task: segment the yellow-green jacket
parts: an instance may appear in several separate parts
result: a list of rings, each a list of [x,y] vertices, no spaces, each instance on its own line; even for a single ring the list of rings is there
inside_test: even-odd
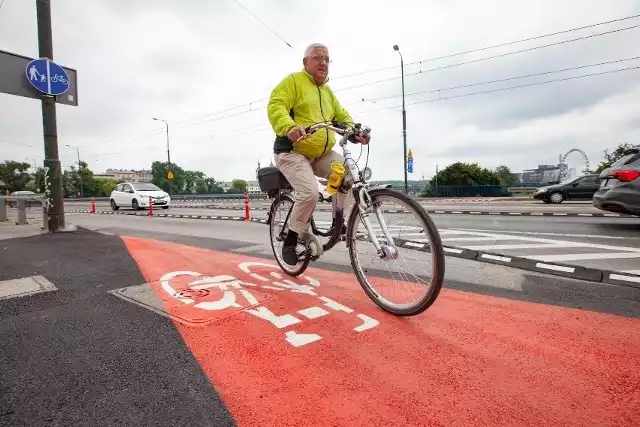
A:
[[[308,126],[320,122],[335,120],[339,122],[352,123],[352,119],[348,112],[342,108],[331,89],[326,85],[326,81],[320,85],[316,84],[312,76],[304,70],[290,74],[284,78],[272,91],[267,108],[268,118],[276,135],[276,139],[274,143],[274,153],[293,152],[301,154],[310,159],[314,159],[325,155],[331,151],[335,143],[335,136],[333,132],[326,129],[321,129],[306,139],[294,144],[287,138],[287,134],[295,125]]]

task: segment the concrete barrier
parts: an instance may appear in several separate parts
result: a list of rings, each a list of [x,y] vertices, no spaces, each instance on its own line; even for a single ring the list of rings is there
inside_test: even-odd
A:
[[[0,222],[8,221],[7,216],[7,205],[5,197],[0,197]]]
[[[23,225],[28,224],[27,217],[27,205],[34,201],[32,197],[3,196],[0,199],[0,222],[6,221],[8,220],[7,211],[9,205],[15,202],[17,210],[17,218],[16,225]]]

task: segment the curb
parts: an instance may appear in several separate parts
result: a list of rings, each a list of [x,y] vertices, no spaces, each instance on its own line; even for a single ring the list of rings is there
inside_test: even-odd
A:
[[[158,214],[154,213],[153,217],[168,218],[193,219],[223,220],[244,221],[244,216],[232,216],[210,215],[197,215],[175,214]],[[128,212],[101,211],[97,211],[96,214],[101,215],[121,215],[132,216],[149,217],[148,213],[145,211],[136,212],[132,211]],[[68,210],[64,213],[92,213],[88,210]]]
[[[593,282],[632,287],[640,289],[640,275],[624,273],[606,270],[594,269],[571,264],[543,262],[532,259],[489,252],[481,252],[453,246],[443,246],[445,254],[453,257],[493,264],[542,273]],[[429,253],[429,249],[425,243],[396,239],[397,243],[406,248]]]
[[[489,252],[475,251],[459,247],[443,245],[445,255],[468,260],[500,265],[514,268],[598,283],[636,288],[640,289],[640,275],[631,274],[607,270],[602,270],[568,264],[543,262],[532,259]],[[244,216],[223,216],[171,214],[154,214],[154,217],[209,220],[223,220],[245,222]],[[401,239],[395,239],[398,245],[408,249],[424,252],[429,252],[429,248],[424,242],[417,242]],[[123,215],[148,217],[147,212],[126,212],[100,211],[96,214],[109,215]],[[250,222],[266,224],[267,218],[250,217]],[[64,211],[71,213],[91,213],[87,210]]]
[[[543,216],[566,217],[618,217],[633,218],[633,215],[629,215],[613,213],[589,213],[567,212],[535,212],[531,211],[523,212],[484,211],[445,210],[431,209],[425,211],[429,214],[483,215],[504,216]],[[213,205],[197,206],[189,205],[191,206],[171,206],[175,208],[186,209],[192,208],[199,209],[226,210],[244,210],[243,206],[217,206]],[[403,209],[388,209],[382,211],[385,213],[408,213]],[[324,212],[331,212],[331,208],[318,206],[315,211]],[[268,211],[270,207],[255,207],[250,210],[257,211]]]

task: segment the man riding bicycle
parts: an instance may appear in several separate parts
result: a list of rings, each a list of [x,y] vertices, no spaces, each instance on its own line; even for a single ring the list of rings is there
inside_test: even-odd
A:
[[[274,150],[276,166],[289,182],[295,192],[295,202],[291,214],[289,231],[285,239],[282,251],[283,260],[290,265],[296,265],[298,261],[296,250],[298,236],[306,232],[317,202],[318,187],[316,176],[328,178],[334,163],[344,164],[344,157],[332,149],[335,143],[335,136],[327,129],[322,129],[311,135],[306,135],[304,127],[321,122],[335,121],[341,123],[353,124],[353,120],[349,114],[340,104],[331,89],[326,85],[328,78],[329,57],[327,47],[321,44],[312,44],[305,51],[303,60],[304,70],[287,75],[272,91],[267,108],[268,118],[276,135]],[[354,201],[352,195],[345,200],[346,194],[339,192],[335,194],[344,204],[344,218],[347,218]],[[357,143],[368,144],[370,138],[368,134],[354,138]]]

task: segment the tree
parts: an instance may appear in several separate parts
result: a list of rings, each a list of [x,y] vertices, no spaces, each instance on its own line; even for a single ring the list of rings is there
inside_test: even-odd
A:
[[[25,190],[27,188],[27,184],[32,180],[32,176],[28,171],[30,167],[29,163],[20,162],[9,160],[0,165],[0,179],[5,185],[6,189],[10,192]]]
[[[514,184],[516,180],[509,167],[502,165],[496,168],[495,172],[498,176],[502,185],[512,185]]]
[[[188,193],[192,193],[195,188],[197,184],[198,180],[201,180],[205,178],[204,173],[199,171],[185,171],[184,192]]]
[[[44,188],[44,183],[45,171],[43,167],[38,167],[35,176],[35,180],[31,180],[26,186],[26,189],[35,193],[43,193],[45,189]]]
[[[171,164],[171,170],[174,176],[171,182],[168,178],[169,167],[168,162],[153,161],[151,169],[152,173],[152,183],[164,190],[173,194],[182,192],[185,186],[185,171],[174,163]]]
[[[235,179],[233,180],[232,181],[231,188],[235,189],[240,190],[243,192],[247,190],[246,189],[248,185],[247,181],[240,179]]]
[[[110,196],[111,192],[115,189],[119,182],[115,180],[102,180],[99,182],[100,188],[100,194],[97,195],[99,196]]]
[[[609,168],[612,164],[621,159],[624,155],[625,150],[632,148],[636,148],[639,146],[628,143],[622,143],[611,153],[609,153],[608,149],[604,149],[604,156],[605,158],[595,170],[586,170],[585,173],[592,174],[600,174],[604,170]]]
[[[440,186],[445,185],[501,185],[500,176],[496,173],[481,167],[476,163],[471,164],[461,162],[457,162],[448,166],[444,169],[440,171],[434,176],[430,182],[432,188],[435,188],[436,180],[437,175],[437,184]]]
[[[204,181],[207,187],[207,193],[212,194],[220,194],[224,193],[224,191],[221,187],[217,185],[217,183],[214,178],[210,177],[204,179]]]

